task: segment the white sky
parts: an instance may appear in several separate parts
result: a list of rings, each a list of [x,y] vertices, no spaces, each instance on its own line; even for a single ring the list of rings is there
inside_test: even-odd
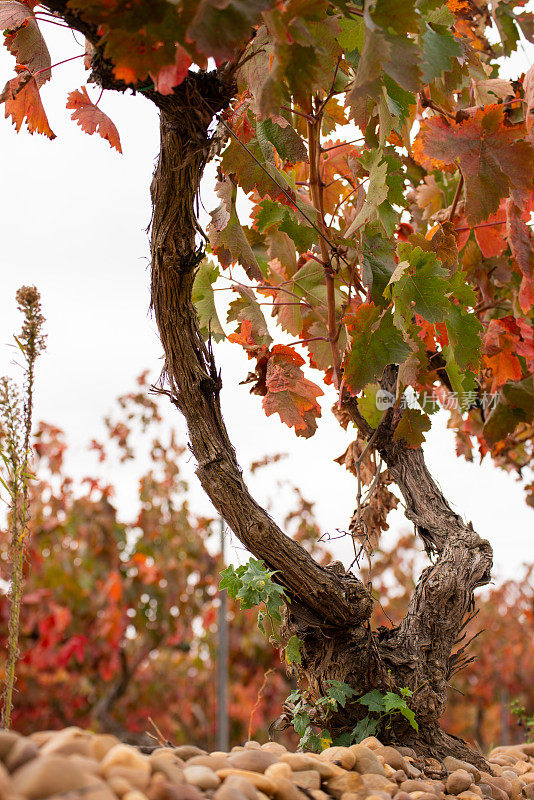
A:
[[[100,104],[119,128],[124,153],[121,157],[97,136],[87,137],[71,119],[65,107],[67,93],[86,83],[81,60],[59,66],[41,93],[56,140],[22,132],[17,135],[9,121],[0,120],[1,186],[0,201],[1,268],[0,319],[0,374],[13,373],[13,353],[7,346],[20,323],[14,298],[18,286],[35,283],[41,291],[47,324],[48,348],[40,362],[35,417],[64,428],[70,448],[69,469],[77,478],[96,473],[96,458],[85,449],[89,440],[102,434],[102,417],[111,410],[115,396],[130,390],[138,373],[149,367],[155,380],[161,365],[161,349],[154,321],[149,317],[149,273],[147,227],[150,219],[149,186],[158,148],[158,121],[155,109],[144,98],[105,93]],[[313,500],[324,531],[346,528],[355,505],[355,479],[333,461],[352,440],[327,413],[311,440],[300,440],[275,417],[265,418],[259,399],[238,383],[245,377],[251,364],[236,345],[222,344],[216,347],[216,358],[223,371],[222,403],[225,420],[243,467],[267,453],[288,452],[292,456],[251,478],[250,485],[259,502],[274,502],[273,515],[279,519],[288,505],[278,481],[299,484],[308,500]],[[494,546],[496,578],[516,577],[523,562],[534,559],[534,515],[524,502],[523,490],[514,477],[497,470],[488,460],[480,466],[455,457],[453,432],[446,430],[446,415],[439,414],[425,448],[428,464],[450,502]],[[146,464],[136,463],[111,473],[118,489],[116,501],[124,515],[134,516],[138,475]],[[49,25],[43,28],[55,63],[82,51],[70,33]],[[194,464],[190,461],[193,509],[210,514],[212,509],[193,475]],[[12,58],[2,49],[0,56],[0,84],[12,76]],[[528,67],[524,51],[506,68],[507,75],[518,75]],[[186,435],[183,420],[172,407],[163,407],[170,422]],[[392,533],[407,527],[400,511],[390,515]],[[217,204],[209,185],[204,185],[203,202],[208,211]],[[336,555],[350,559],[350,548],[344,543]],[[326,413],[335,399],[333,393],[322,400]],[[95,100],[99,92],[92,86],[89,93]]]

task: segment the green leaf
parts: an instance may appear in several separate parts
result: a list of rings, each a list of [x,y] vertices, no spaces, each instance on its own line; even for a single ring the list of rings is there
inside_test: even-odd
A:
[[[287,643],[285,650],[285,659],[288,664],[295,663],[301,664],[302,658],[301,654],[302,640],[295,635],[293,635]]]
[[[235,204],[237,190],[228,178],[217,184],[217,193],[221,200],[221,204],[211,214],[212,220],[208,227],[208,233],[212,250],[217,256],[223,266],[228,266],[236,261],[242,265],[249,277],[254,280],[263,280],[263,274],[238,218]]]
[[[384,709],[388,712],[394,709],[401,709],[406,708],[406,702],[404,698],[395,693],[391,692],[384,693]]]
[[[328,687],[327,692],[327,696],[334,699],[336,702],[344,708],[347,700],[353,697],[356,693],[354,689],[349,685],[343,682],[331,679],[327,681]]]
[[[377,148],[370,151],[366,151],[359,160],[362,164],[369,174],[369,181],[367,187],[365,202],[354,220],[345,233],[345,237],[348,238],[360,227],[371,219],[376,213],[377,207],[386,199],[388,192],[388,188],[386,180],[387,176],[387,162],[383,159],[383,155],[381,150]]]
[[[363,280],[366,287],[370,292],[371,298],[375,304],[384,305],[383,293],[395,269],[395,248],[392,242],[380,235],[367,235],[367,225],[362,237],[362,256]]]
[[[380,389],[380,386],[377,382],[366,386],[362,397],[358,398],[358,408],[363,417],[364,417],[371,427],[376,428],[382,419],[383,411],[378,407],[377,400],[377,393]]]
[[[312,727],[308,726],[303,733],[299,742],[299,749],[320,753],[324,749],[322,745],[320,736],[316,734]]]
[[[383,80],[387,95],[387,101],[389,109],[396,122],[394,126],[398,131],[409,116],[410,112],[410,106],[415,105],[416,101],[414,93],[407,91],[400,86],[388,76],[384,74]]]
[[[427,415],[416,409],[412,408],[408,408],[404,411],[400,421],[395,430],[393,438],[397,441],[404,439],[409,447],[414,449],[420,447],[425,439],[424,432],[430,430],[431,426],[431,422]]]
[[[311,721],[308,713],[304,711],[300,711],[294,715],[293,720],[293,726],[297,734],[303,738],[306,733]]]
[[[371,712],[382,713],[385,711],[385,702],[384,695],[379,690],[375,689],[360,697],[358,701],[360,704],[368,707]]]
[[[352,738],[355,743],[359,743],[368,737],[375,735],[378,729],[379,721],[368,716],[367,716],[360,720],[352,732]]]
[[[385,30],[390,29],[401,35],[418,32],[420,18],[416,11],[413,0],[377,0],[371,7],[370,15],[374,23]]]
[[[345,732],[332,741],[333,746],[337,746],[348,747],[354,743],[354,735],[353,731]]]
[[[422,78],[424,83],[430,83],[452,68],[454,60],[461,57],[462,53],[462,49],[459,43],[449,29],[442,25],[435,24],[431,25],[427,24],[422,37],[424,48],[423,74]]]
[[[193,285],[192,294],[192,299],[198,316],[199,326],[204,338],[208,338],[210,334],[215,341],[219,341],[225,338],[225,333],[218,316],[215,304],[213,286],[219,275],[219,268],[208,259],[204,259],[201,263],[196,273]]]
[[[374,304],[363,304],[345,320],[349,332],[350,346],[344,361],[344,375],[346,383],[353,391],[358,392],[368,384],[380,378],[385,367],[389,364],[402,363],[410,351],[409,346],[405,343],[399,330],[394,326],[393,315],[389,310],[384,311]]]
[[[480,322],[473,312],[467,313],[457,306],[451,304],[445,319],[446,327],[453,356],[460,370],[471,370],[477,373],[481,360],[481,335],[483,328]]]
[[[337,39],[340,45],[345,51],[350,52],[357,50],[361,52],[363,46],[364,36],[364,23],[362,17],[353,17],[351,18],[344,18],[340,20],[341,33],[338,35]]]
[[[221,580],[218,587],[221,591],[225,589],[227,590],[228,594],[231,598],[236,599],[238,591],[241,589],[242,583],[238,574],[233,565],[230,565],[220,572]]]
[[[261,147],[263,142],[267,141],[274,146],[280,157],[285,161],[290,161],[292,164],[309,160],[307,150],[302,139],[286,120],[279,116],[276,123],[271,119],[267,119],[257,124],[256,130],[258,141]]]
[[[449,288],[446,278],[447,273],[434,253],[424,251],[419,247],[414,247],[408,243],[402,242],[397,249],[400,263],[391,279],[388,287],[396,306],[396,310],[402,317],[406,326],[410,325],[414,311],[429,322],[434,323],[442,321],[445,310],[449,308],[451,304],[447,296]]]
[[[412,727],[417,731],[419,730],[419,726],[415,718],[414,712],[410,709],[406,707],[407,708],[400,709],[400,713],[407,719]]]
[[[498,400],[495,406],[490,412],[484,425],[483,434],[490,445],[494,444],[505,439],[507,435],[513,432],[519,423],[531,423],[534,418],[534,380],[531,375],[519,382],[508,382],[499,393]]]
[[[256,229],[261,233],[263,233],[270,228],[274,226],[278,226],[284,219],[287,209],[282,205],[265,197],[259,205],[259,209],[256,215],[255,222]]]

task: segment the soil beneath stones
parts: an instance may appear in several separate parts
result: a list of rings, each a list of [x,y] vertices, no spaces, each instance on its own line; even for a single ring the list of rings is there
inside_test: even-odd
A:
[[[441,800],[534,800],[534,744],[497,747],[488,754],[488,772],[449,756],[442,762],[432,759],[421,759],[409,748],[384,746],[373,736],[356,746],[328,748],[319,755],[305,752],[290,752],[280,744],[250,741],[229,751],[208,753],[194,746],[156,747],[149,752],[122,743],[112,735],[94,734],[75,727],[59,731],[44,731],[25,737],[11,731],[0,731],[0,800],[42,800],[49,798],[70,800],[257,800]]]

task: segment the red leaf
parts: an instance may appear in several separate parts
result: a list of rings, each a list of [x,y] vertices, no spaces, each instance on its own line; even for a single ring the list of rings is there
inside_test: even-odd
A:
[[[520,341],[518,324],[511,316],[500,319],[493,319],[490,323],[484,339],[485,354],[484,359],[486,366],[492,370],[493,376],[491,391],[495,392],[509,380],[520,380],[522,376],[521,365],[516,354],[518,345]]]
[[[119,134],[116,127],[109,117],[90,100],[85,86],[82,89],[71,92],[68,97],[67,106],[68,109],[74,109],[71,118],[77,122],[85,132],[91,135],[97,132],[100,136],[108,141],[110,145],[122,153]]]
[[[532,177],[534,173],[534,150],[528,142],[523,140],[524,132],[520,126],[506,126],[503,106],[495,104],[478,110],[473,115],[459,123],[450,123],[437,116],[430,118],[423,123],[416,141],[428,159],[438,159],[448,165],[459,164],[466,183],[466,215],[469,222],[474,224],[484,221],[499,209],[500,200],[511,195],[518,205],[526,202],[532,189]]]
[[[176,50],[176,58],[175,63],[161,68],[155,76],[151,74],[156,90],[160,93],[165,95],[172,94],[175,87],[182,83],[185,78],[192,63],[192,60],[186,51],[177,43]]]
[[[300,367],[305,362],[292,348],[282,345],[275,345],[272,350],[267,364],[266,375],[266,384],[267,392],[263,400],[263,407],[267,416],[277,412],[282,421],[290,427],[294,428],[297,435],[307,438],[314,434],[317,426],[316,419],[322,411],[315,398],[324,394],[317,385],[306,379]]]
[[[531,309],[534,304],[534,278],[530,279],[524,276],[521,283],[519,294],[519,301],[521,309],[525,313]]]
[[[526,278],[530,279],[534,277],[534,239],[531,229],[527,226],[522,218],[525,214],[524,209],[519,208],[511,199],[506,203],[507,219],[507,233],[508,239],[512,253],[521,271]],[[527,218],[531,215],[527,212]]]
[[[30,133],[39,132],[54,140],[55,135],[50,128],[44,108],[42,104],[36,80],[26,71],[9,80],[0,96],[0,103],[5,101],[5,117],[11,116],[18,132],[25,120]]]

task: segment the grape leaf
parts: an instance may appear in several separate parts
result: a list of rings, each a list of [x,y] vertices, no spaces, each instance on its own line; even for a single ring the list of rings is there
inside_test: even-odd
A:
[[[12,32],[22,27],[27,21],[32,19],[33,15],[28,6],[16,0],[4,0],[0,4],[0,30],[5,31]]]
[[[263,407],[267,416],[278,413],[282,421],[287,425],[294,428],[297,435],[307,438],[313,435],[317,427],[316,418],[322,413],[316,398],[323,395],[323,391],[315,384],[305,378],[301,368],[305,361],[291,348],[284,345],[274,345],[267,365],[266,378],[267,393],[263,400]]]
[[[397,441],[402,439],[407,443],[408,447],[415,449],[421,446],[425,439],[424,432],[430,430],[431,426],[430,420],[426,414],[422,413],[419,409],[411,408],[407,408],[403,413],[400,421],[395,430],[393,438]]]
[[[371,219],[377,208],[386,198],[388,194],[388,187],[386,182],[387,174],[387,163],[383,158],[383,152],[378,148],[373,151],[366,152],[365,166],[369,174],[369,182],[367,188],[365,202],[354,220],[345,233],[345,237],[349,238],[358,228]]]
[[[286,120],[282,117],[277,117],[276,120],[271,119],[267,119],[257,124],[256,130],[258,141],[262,147],[262,141],[268,141],[276,150],[281,158],[292,163],[307,161],[308,157],[307,150],[302,139]]]
[[[423,72],[422,79],[424,83],[430,83],[452,68],[454,60],[462,56],[462,48],[449,29],[443,25],[433,24],[426,24],[423,35],[424,57],[422,66]]]
[[[377,394],[380,390],[380,384],[376,383],[366,385],[362,396],[358,400],[358,407],[360,412],[372,428],[376,428],[382,419],[383,411],[379,407],[379,403],[377,400]]]
[[[492,370],[493,378],[491,390],[494,394],[497,389],[509,381],[519,381],[522,376],[522,370],[517,354],[520,337],[517,325],[513,318],[495,319],[491,320],[484,338],[484,361],[487,367]]]
[[[196,42],[200,50],[207,55],[215,59],[217,64],[234,59],[241,45],[251,38],[253,28],[259,24],[261,17],[261,12],[271,6],[271,0],[225,0],[221,4],[220,0],[206,0],[198,4],[198,9],[187,31],[188,38]]]
[[[506,206],[506,219],[507,236],[513,256],[522,272],[528,279],[534,277],[534,237],[531,230],[522,218],[526,209],[519,208],[512,199],[508,199]]]
[[[446,278],[447,273],[434,253],[425,251],[406,242],[400,242],[397,251],[401,262],[390,279],[388,290],[395,302],[396,310],[403,317],[405,325],[409,325],[414,311],[429,322],[435,323],[443,319],[444,311],[451,305],[447,295],[449,288]],[[400,270],[402,264],[406,265]]]
[[[259,304],[256,299],[253,291],[245,287],[239,287],[234,290],[241,296],[239,298],[230,302],[227,317],[227,322],[237,321],[241,323],[248,319],[251,325],[251,331],[255,342],[269,346],[272,341],[263,313]]]
[[[217,183],[216,192],[222,202],[211,214],[212,220],[208,227],[208,233],[212,249],[224,267],[237,261],[241,264],[251,279],[262,281],[263,275],[257,260],[240,224],[235,205],[237,192],[235,187],[229,179]]]
[[[5,117],[11,116],[18,133],[23,122],[27,121],[29,133],[42,133],[52,140],[56,136],[51,130],[40,96],[36,81],[29,72],[24,72],[7,82],[0,96],[0,103],[5,102]]]
[[[175,64],[176,54],[176,42],[185,42],[186,33],[179,9],[175,5],[162,0],[138,0],[132,3],[123,3],[116,0],[69,0],[69,6],[79,11],[84,19],[98,26],[105,55],[113,64],[113,71],[116,78],[130,84],[147,79],[150,74],[157,76],[162,68]]]
[[[456,363],[461,370],[477,370],[481,360],[481,334],[483,329],[482,325],[474,313],[467,313],[452,303],[445,316],[445,322],[450,344]]]
[[[157,73],[151,73],[152,80],[157,91],[162,94],[172,94],[174,88],[182,83],[185,78],[192,63],[192,59],[180,44],[176,44],[176,55],[174,64],[170,64],[162,67]]]
[[[327,681],[328,687],[326,693],[327,697],[333,698],[340,706],[344,708],[348,699],[351,699],[357,692],[348,684],[341,681],[331,679]]]
[[[219,275],[219,268],[208,259],[204,259],[201,263],[195,275],[192,292],[192,298],[198,317],[199,326],[204,338],[208,338],[210,334],[215,341],[219,341],[225,338],[225,333],[218,316],[215,304],[213,286]]]
[[[379,713],[379,714],[385,711],[385,704],[384,697],[380,691],[376,689],[374,689],[358,699],[358,702],[362,705],[367,706],[371,712]]]
[[[518,206],[528,201],[533,186],[534,160],[534,148],[524,140],[520,129],[505,124],[504,106],[495,104],[479,110],[460,123],[446,121],[437,115],[424,122],[417,137],[427,157],[452,166],[458,159],[466,185],[466,216],[470,224],[477,224],[487,219],[489,215],[498,211],[501,200],[510,194]]]
[[[73,110],[71,118],[76,121],[83,131],[91,135],[96,132],[103,138],[108,141],[111,147],[122,153],[119,134],[116,127],[109,117],[96,105],[90,99],[85,86],[79,90],[75,90],[68,95],[67,108]]]
[[[523,423],[531,424],[534,420],[534,382],[532,375],[518,382],[511,382],[505,385],[501,391],[497,403],[490,413],[484,425],[483,432],[486,441],[491,445],[505,439],[507,435],[513,432],[518,424]]]
[[[352,391],[358,392],[368,384],[380,378],[384,369],[388,364],[401,363],[410,352],[410,348],[403,340],[401,332],[395,328],[391,311],[382,309],[371,303],[362,305],[345,319],[350,337],[350,346],[343,362],[345,382]]]
[[[369,233],[367,225],[362,237],[362,257],[363,279],[365,285],[370,292],[370,296],[374,303],[383,305],[385,302],[383,293],[395,269],[395,248],[392,242],[379,234]]]
[[[0,29],[5,31],[5,44],[8,50],[14,55],[19,66],[24,66],[35,78],[38,89],[51,78],[51,60],[49,51],[36,19],[25,4],[9,1],[0,3]]]
[[[303,642],[296,635],[292,635],[285,648],[285,657],[287,664],[296,663],[301,665],[302,658],[301,653],[301,649]]]

